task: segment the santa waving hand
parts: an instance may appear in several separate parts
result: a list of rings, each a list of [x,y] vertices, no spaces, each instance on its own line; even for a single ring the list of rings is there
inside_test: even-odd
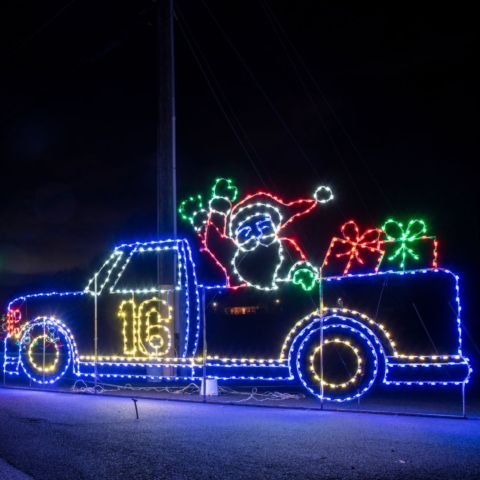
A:
[[[218,178],[213,185],[211,198],[208,203],[208,209],[204,209],[201,195],[193,196],[180,204],[180,216],[192,223],[202,243],[202,250],[208,253],[225,274],[227,286],[233,288],[248,286],[263,290],[275,290],[281,282],[292,282],[309,291],[313,288],[318,275],[317,269],[310,264],[301,248],[294,240],[282,234],[283,229],[300,217],[309,213],[319,204],[327,203],[334,198],[330,187],[321,186],[316,189],[312,197],[287,202],[269,193],[261,192],[249,195],[238,201],[238,190],[230,179]]]

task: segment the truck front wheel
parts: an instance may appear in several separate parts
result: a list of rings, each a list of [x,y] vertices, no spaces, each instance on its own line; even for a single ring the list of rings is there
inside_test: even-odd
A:
[[[27,376],[36,383],[45,384],[52,384],[59,380],[67,371],[72,362],[71,351],[72,350],[68,334],[62,327],[61,323],[54,319],[45,317],[40,317],[26,326],[23,330],[19,344],[20,352],[20,365]]]
[[[379,370],[379,356],[374,345],[375,339],[371,331],[359,324],[357,327],[331,317],[323,322],[323,336],[321,332],[320,318],[301,332],[292,346],[290,364],[294,374],[308,392],[321,399],[338,402],[348,401],[361,396],[367,392],[376,380]]]

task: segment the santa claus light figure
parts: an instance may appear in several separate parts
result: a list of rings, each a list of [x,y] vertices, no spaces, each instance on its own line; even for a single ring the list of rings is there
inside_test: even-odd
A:
[[[298,218],[309,213],[319,204],[325,204],[333,199],[333,194],[330,188],[325,186],[318,187],[311,198],[305,198],[287,202],[269,193],[261,192],[249,195],[238,201],[238,190],[231,179],[217,178],[212,188],[212,194],[208,204],[208,209],[204,208],[201,195],[193,196],[180,204],[180,216],[192,223],[202,243],[202,250],[208,253],[225,274],[226,284],[229,288],[251,287],[263,290],[276,290],[281,282],[290,282],[308,291],[313,288],[318,277],[318,270],[309,263],[302,249],[293,239],[283,235],[283,230]]]

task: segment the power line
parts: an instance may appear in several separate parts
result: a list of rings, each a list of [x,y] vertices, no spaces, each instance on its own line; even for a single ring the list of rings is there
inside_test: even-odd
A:
[[[208,6],[205,0],[202,0],[202,3],[212,20],[215,24],[226,42],[234,52],[240,62],[256,86],[263,96],[269,106],[287,133],[290,138],[306,161],[315,173],[317,176],[319,173],[303,148],[300,144],[291,130],[279,112],[274,105],[268,94],[259,82],[244,58],[237,49]]]
[[[263,184],[267,185],[258,167],[249,150],[245,144],[239,131],[242,128],[237,129],[237,127],[227,111],[215,87],[212,82],[212,79],[218,86],[218,84],[205,59],[203,63],[196,51],[189,36],[188,26],[182,13],[177,3],[175,9],[176,17],[178,25],[190,51],[192,54],[217,105],[224,116],[237,141],[240,145],[252,166],[255,172]],[[211,73],[207,72],[208,68]],[[238,119],[234,117],[238,123]],[[193,35],[190,34],[193,40]]]
[[[342,154],[325,121],[315,100],[311,94],[284,42],[280,35],[267,5],[262,1],[260,2],[267,17],[283,49],[286,56],[289,61],[306,96],[309,101],[314,107],[323,128],[332,145],[337,156],[360,200],[368,212],[368,208],[360,190]]]
[[[347,140],[368,174],[372,182],[377,188],[386,201],[392,206],[391,202],[383,189],[373,174],[370,168],[356,145],[332,106],[298,50],[296,48],[275,14],[268,4],[266,0],[259,0],[275,32],[301,83],[306,93],[309,91],[301,78],[301,75],[281,38],[282,34],[300,65],[312,83],[316,88],[322,99]],[[314,105],[318,114],[321,118],[321,113],[317,104],[309,94],[309,98]],[[332,141],[334,141],[329,132],[328,134]]]
[[[23,48],[30,42],[46,29],[60,16],[71,6],[77,1],[75,0],[71,0],[61,7],[55,14],[42,24],[33,32],[20,43],[10,54],[9,58],[10,58]]]

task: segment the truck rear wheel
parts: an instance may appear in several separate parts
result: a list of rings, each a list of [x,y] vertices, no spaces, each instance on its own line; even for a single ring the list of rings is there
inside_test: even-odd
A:
[[[59,380],[67,371],[72,362],[70,341],[66,332],[58,321],[50,318],[40,318],[24,327],[20,341],[20,365],[27,376],[36,383],[45,384],[52,384]]]
[[[323,345],[319,318],[300,333],[292,346],[290,362],[294,374],[308,392],[321,399],[338,402],[348,401],[361,396],[367,392],[376,380],[379,370],[379,356],[374,345],[375,341],[372,332],[361,325],[357,328],[336,318],[331,317],[324,322],[323,329]]]

